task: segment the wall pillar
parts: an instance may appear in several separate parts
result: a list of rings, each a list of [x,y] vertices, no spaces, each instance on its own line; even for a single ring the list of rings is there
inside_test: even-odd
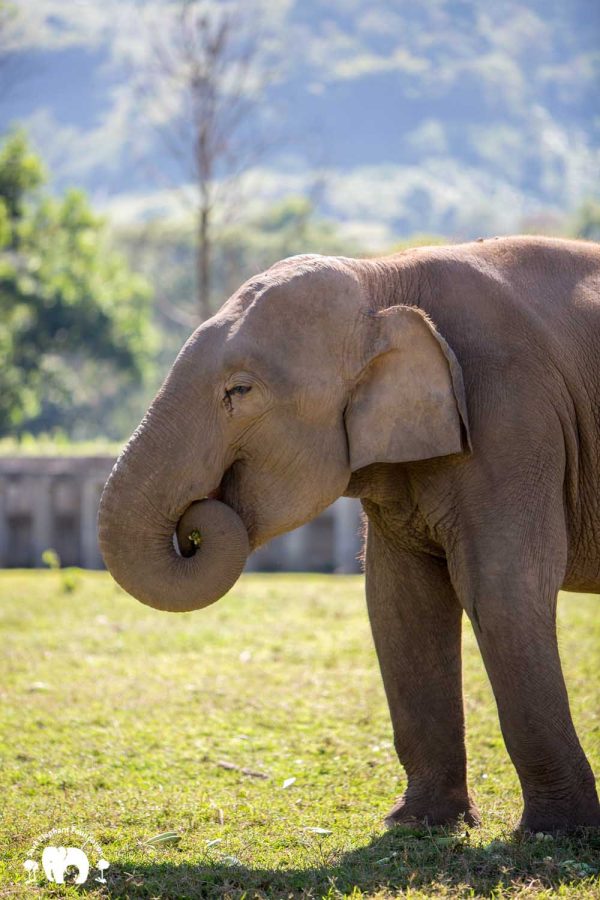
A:
[[[340,573],[355,573],[360,571],[360,565],[357,559],[361,549],[360,526],[360,507],[355,499],[342,497],[337,500],[332,509],[334,517],[334,571]]]
[[[42,555],[45,550],[53,548],[54,534],[52,508],[52,476],[44,474],[36,476],[31,487],[34,492],[32,500],[32,541],[33,563],[35,568],[43,567]]]
[[[97,516],[100,496],[104,485],[104,481],[99,481],[97,477],[88,477],[83,481],[81,493],[80,531],[81,563],[82,567],[88,569],[103,569],[104,565],[98,544],[97,531]]]
[[[306,560],[305,556],[306,546],[306,533],[304,530],[306,526],[301,526],[285,535],[285,554],[284,563],[282,567],[283,571],[303,571],[306,567]]]

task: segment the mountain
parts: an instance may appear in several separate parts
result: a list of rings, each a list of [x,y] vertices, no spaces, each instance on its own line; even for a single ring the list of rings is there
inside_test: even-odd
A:
[[[310,190],[322,210],[367,244],[383,243],[419,230],[463,237],[518,230],[524,221],[563,215],[597,192],[600,167],[599,53],[600,6],[592,0],[501,0],[493,4],[475,0],[381,0],[253,0],[257,42],[262,43],[273,67],[269,83],[261,93],[256,122],[269,137],[269,149],[247,178],[244,196],[250,204]],[[118,217],[166,215],[175,207],[165,185],[186,180],[139,104],[139,71],[148,47],[148,23],[166,23],[174,8],[168,0],[140,3],[133,0],[24,0],[6,32],[4,73],[8,86],[0,96],[0,126],[23,122],[46,158],[59,188],[74,182],[87,188],[96,203]]]

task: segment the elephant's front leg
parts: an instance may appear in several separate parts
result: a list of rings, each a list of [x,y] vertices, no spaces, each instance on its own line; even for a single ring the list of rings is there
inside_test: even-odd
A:
[[[479,824],[479,813],[467,790],[461,671],[461,609],[450,582],[445,562],[427,554],[402,549],[370,523],[367,540],[366,579],[368,610],[392,720],[396,751],[408,777],[407,790],[385,819],[388,825],[419,822],[435,825],[454,823],[462,814],[469,824]]]

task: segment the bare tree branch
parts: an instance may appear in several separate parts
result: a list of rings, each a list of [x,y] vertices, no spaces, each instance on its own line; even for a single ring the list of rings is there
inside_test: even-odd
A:
[[[248,28],[252,5],[241,0],[219,3],[202,0],[179,0],[164,8],[165,20],[150,29],[146,62],[137,78],[140,100],[166,150],[186,179],[191,179],[195,187],[197,301],[200,321],[211,316],[211,298],[215,212],[217,205],[227,205],[226,198],[233,195],[236,181],[264,154],[267,145],[258,132],[258,99],[268,77],[267,65],[261,55],[261,36],[255,20]]]

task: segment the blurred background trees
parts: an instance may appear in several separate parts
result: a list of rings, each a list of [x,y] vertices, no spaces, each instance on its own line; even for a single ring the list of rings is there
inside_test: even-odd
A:
[[[590,198],[583,203],[575,213],[571,221],[568,230],[571,236],[594,241],[600,241],[600,201],[595,199]]]
[[[63,430],[74,436],[87,437],[100,430],[116,436],[128,393],[135,392],[148,374],[154,346],[150,322],[149,287],[142,277],[131,272],[124,258],[111,248],[104,222],[93,213],[83,192],[72,190],[57,198],[44,192],[45,172],[40,159],[32,152],[22,131],[8,137],[0,152],[0,417],[0,435]]]

